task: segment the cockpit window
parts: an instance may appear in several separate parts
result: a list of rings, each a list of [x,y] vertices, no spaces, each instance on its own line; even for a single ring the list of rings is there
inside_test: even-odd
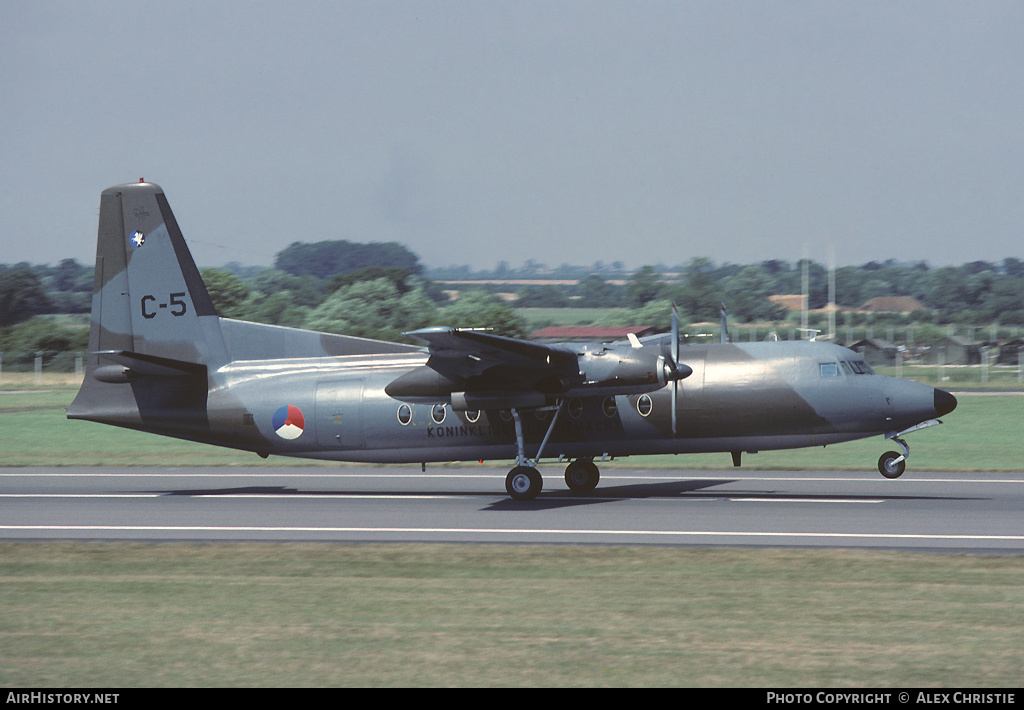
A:
[[[825,363],[819,363],[821,377],[839,377],[839,365],[835,362],[827,362]]]
[[[855,374],[866,374],[870,375],[875,374],[871,367],[863,360],[853,360],[848,363]]]

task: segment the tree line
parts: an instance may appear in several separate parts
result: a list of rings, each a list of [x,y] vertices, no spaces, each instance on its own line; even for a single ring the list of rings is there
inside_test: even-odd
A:
[[[278,254],[272,267],[246,267],[236,264],[201,270],[218,311],[225,317],[389,340],[400,340],[402,332],[429,325],[493,328],[498,333],[515,337],[527,336],[527,323],[517,309],[562,307],[606,309],[591,322],[601,325],[667,324],[669,304],[676,302],[685,322],[718,321],[720,305],[726,303],[731,322],[777,322],[786,319],[787,310],[767,298],[772,295],[801,293],[806,270],[809,307],[816,310],[828,304],[830,279],[835,282],[834,298],[840,307],[855,309],[877,296],[911,296],[921,303],[922,311],[901,318],[903,322],[987,325],[1024,325],[1024,261],[1010,257],[998,263],[977,261],[959,266],[931,268],[924,262],[903,263],[892,260],[838,268],[831,277],[827,268],[815,262],[764,261],[756,264],[718,264],[701,257],[676,267],[648,265],[631,272],[608,268],[562,267],[552,271],[533,261],[526,265],[535,281],[516,287],[472,282],[481,275],[461,266],[431,271],[424,268],[416,255],[398,243],[360,244],[343,241],[293,244]],[[0,265],[0,351],[66,350],[87,348],[87,316],[75,326],[37,320],[48,314],[87,314],[91,304],[93,268],[65,258],[56,265]],[[544,284],[540,276],[563,277],[569,270],[573,284]],[[853,313],[839,315],[839,325],[855,323],[866,316]],[[460,283],[443,285],[434,278],[460,275]],[[501,276],[515,276],[515,270],[505,267]]]

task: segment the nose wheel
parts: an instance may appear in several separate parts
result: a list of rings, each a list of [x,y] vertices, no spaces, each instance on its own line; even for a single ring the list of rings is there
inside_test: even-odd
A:
[[[891,451],[885,453],[878,459],[878,470],[885,477],[889,479],[894,479],[899,477],[905,472],[906,466],[906,461],[910,453],[908,443],[899,436],[917,428],[917,427],[901,432],[890,437],[894,442],[900,446],[902,453]]]
[[[878,471],[886,478],[893,479],[900,477],[904,472],[906,468],[906,456],[893,451],[885,452],[879,459],[878,464]]]

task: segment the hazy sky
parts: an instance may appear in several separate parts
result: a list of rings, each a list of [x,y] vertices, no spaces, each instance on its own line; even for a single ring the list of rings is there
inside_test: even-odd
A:
[[[199,265],[266,264],[291,241],[402,241],[428,265],[519,263],[686,263],[697,255],[732,264],[807,256],[826,264],[833,245],[839,265],[887,259],[925,260],[934,266],[1024,256],[1024,2],[859,0],[651,2],[454,0],[237,2],[0,0],[0,263],[55,263],[67,257],[93,262],[99,194],[109,185],[146,179],[162,185]]]

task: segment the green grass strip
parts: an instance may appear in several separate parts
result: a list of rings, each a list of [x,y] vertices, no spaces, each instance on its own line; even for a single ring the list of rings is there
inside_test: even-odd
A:
[[[131,544],[9,543],[0,546],[0,685],[29,687],[290,686],[708,686],[1017,687],[1024,669],[1024,557],[837,551],[692,550],[626,547],[286,544]]]

